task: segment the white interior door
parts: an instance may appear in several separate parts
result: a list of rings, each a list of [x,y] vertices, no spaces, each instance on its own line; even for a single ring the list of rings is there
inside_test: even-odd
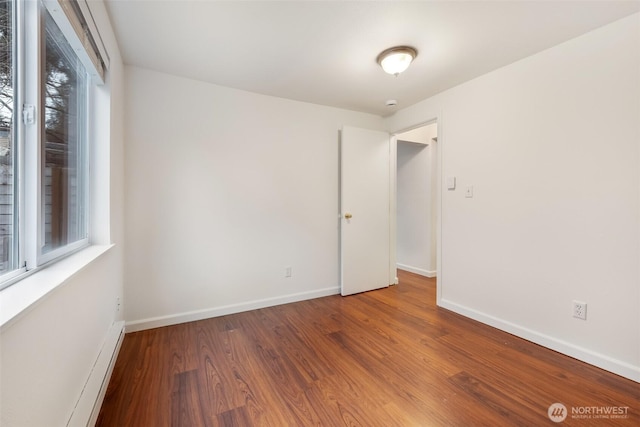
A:
[[[348,295],[389,286],[390,282],[390,141],[388,133],[344,126],[341,136],[341,173],[340,178],[341,192],[340,197],[341,219],[341,295]]]

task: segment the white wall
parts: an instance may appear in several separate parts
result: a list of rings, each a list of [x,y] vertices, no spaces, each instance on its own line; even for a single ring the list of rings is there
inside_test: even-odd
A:
[[[122,144],[123,128],[122,117],[123,103],[122,99],[123,75],[122,63],[103,4],[92,2],[92,10],[111,57],[111,66],[108,84],[100,89],[99,103],[105,113],[102,117],[101,132],[104,142],[112,148],[100,151],[110,156],[110,181],[108,168],[102,172],[108,183],[100,186],[110,192],[101,200],[93,200],[94,205],[109,210],[111,223],[98,227],[97,244],[113,242],[115,246],[78,272],[28,310],[2,327],[0,338],[0,404],[1,410],[0,425],[13,427],[54,426],[73,425],[86,425],[86,416],[98,396],[95,388],[87,387],[82,395],[83,389],[91,377],[99,384],[105,372],[91,372],[114,324],[123,315],[115,310],[116,297],[122,296],[123,274],[123,154]],[[104,218],[108,215],[93,215],[92,218]]]
[[[127,331],[217,315],[283,302],[337,293],[339,281],[338,256],[338,131],[343,124],[375,129],[382,128],[382,119],[375,116],[249,93],[133,67],[126,67],[127,254],[125,295]],[[285,279],[285,269],[292,266],[292,277]]]
[[[434,197],[434,168],[436,148],[432,138],[437,137],[437,126],[435,123],[419,128],[424,134],[413,142],[406,142],[412,135],[405,133],[398,135],[397,152],[397,267],[402,269],[429,277],[436,276],[435,238],[434,227],[435,219],[433,207]]]
[[[640,380],[640,277],[639,273],[640,213],[639,205],[640,183],[640,35],[639,14],[634,15],[488,74],[401,111],[386,121],[390,130],[402,129],[439,115],[439,147],[442,151],[442,177],[457,176],[457,191],[442,190],[442,259],[439,274],[440,297],[439,304],[636,380]],[[588,302],[588,320],[572,318],[573,299]],[[474,198],[465,198],[463,188],[474,185]]]

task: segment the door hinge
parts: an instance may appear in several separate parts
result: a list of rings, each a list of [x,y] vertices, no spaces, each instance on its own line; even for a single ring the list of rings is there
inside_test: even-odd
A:
[[[23,106],[22,117],[23,115],[23,121],[25,125],[31,125],[35,123],[35,105],[25,104]]]

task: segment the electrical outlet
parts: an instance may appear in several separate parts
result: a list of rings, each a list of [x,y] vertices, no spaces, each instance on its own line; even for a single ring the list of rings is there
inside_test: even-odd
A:
[[[285,270],[285,277],[289,278],[290,277],[292,276],[292,267],[286,267]]]
[[[584,320],[586,320],[587,316],[587,304],[586,302],[576,301],[574,299],[573,304],[573,317],[578,318]]]
[[[119,312],[121,307],[121,304],[120,297],[117,297],[116,302],[116,312]]]

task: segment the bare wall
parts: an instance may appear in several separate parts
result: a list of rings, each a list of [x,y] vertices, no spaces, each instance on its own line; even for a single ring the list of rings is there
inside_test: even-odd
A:
[[[381,130],[383,120],[376,116],[249,93],[133,67],[126,67],[127,254],[125,291],[127,327],[128,331],[217,315],[338,292],[338,130],[343,124]],[[285,278],[285,267],[292,267],[292,277]]]
[[[389,130],[402,129],[440,114],[438,147],[442,150],[442,178],[457,176],[458,190],[449,191],[442,187],[442,258],[439,279],[441,305],[633,379],[640,381],[640,281],[639,270],[640,250],[640,155],[640,15],[635,14],[447,91],[401,111],[386,121]],[[587,321],[572,318],[572,299],[588,302]],[[463,187],[474,186],[474,198],[464,198]]]

